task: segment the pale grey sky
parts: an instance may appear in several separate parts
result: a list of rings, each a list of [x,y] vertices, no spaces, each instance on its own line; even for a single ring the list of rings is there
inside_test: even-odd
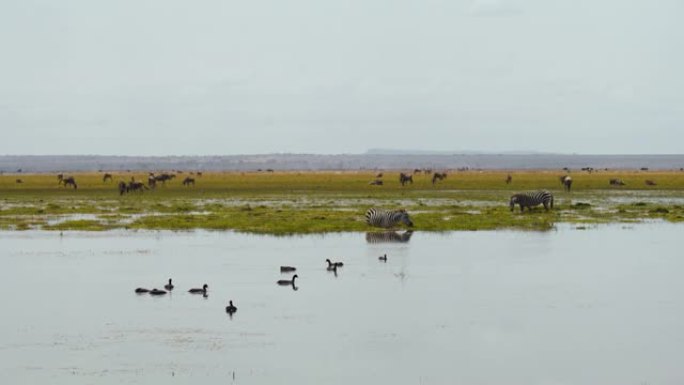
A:
[[[115,0],[0,0],[0,154],[100,154],[133,155],[265,153],[269,152],[358,153],[376,147],[429,150],[537,151],[591,153],[682,153],[684,138],[684,75],[684,3],[680,0],[354,0],[335,1],[307,0]]]

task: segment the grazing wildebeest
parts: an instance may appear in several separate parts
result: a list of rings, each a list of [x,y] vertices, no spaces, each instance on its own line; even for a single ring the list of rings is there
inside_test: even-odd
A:
[[[124,181],[120,181],[118,184],[118,190],[120,194],[121,195],[122,195],[127,192],[127,186],[125,182]]]
[[[109,173],[105,173],[103,176],[103,182],[104,182],[108,181],[106,180],[113,181],[113,178],[111,174]]]
[[[383,173],[378,173],[376,176],[376,178],[382,178],[383,177]]]
[[[653,186],[657,185],[655,181],[651,180],[645,180],[645,184],[649,186]]]
[[[18,184],[24,183],[23,182],[23,180],[21,179],[17,179],[14,181]]]
[[[182,184],[187,187],[188,186],[190,186],[190,184],[195,185],[195,179],[193,178],[187,177],[183,180]]]
[[[172,179],[176,177],[177,176],[173,174],[163,173],[164,174],[158,175],[154,177],[156,182],[161,182],[164,186],[165,184],[165,182]]]
[[[202,177],[203,175],[204,174],[200,171],[199,171],[195,174],[199,177]]]
[[[641,167],[640,170],[643,171],[647,171],[650,169],[647,167]]]
[[[446,178],[447,177],[447,173],[446,172],[442,172],[442,173],[437,172],[433,174],[432,182],[433,186],[438,180],[440,181]]]
[[[150,175],[149,177],[148,175],[148,184],[151,189],[157,188],[156,187],[156,179],[154,175]]]
[[[143,184],[145,183],[132,181],[127,185],[126,192],[128,192],[139,191],[143,193],[144,189],[149,189],[148,187]]]
[[[567,191],[570,191],[572,183],[572,178],[568,175],[563,175],[565,176],[560,176],[559,179],[560,183],[565,187],[563,188]]]
[[[70,176],[66,177],[65,177],[60,181],[62,182],[64,187],[67,187],[67,185],[71,185],[74,189],[77,189],[77,185],[75,180],[74,177]]]
[[[414,169],[413,172],[413,174],[417,174],[422,172],[422,169]]]
[[[620,179],[616,178],[612,178],[609,180],[609,184],[613,186],[623,186],[626,184]]]
[[[57,175],[58,183],[59,184],[60,184],[64,177],[65,176],[61,173]]]
[[[377,186],[383,185],[383,181],[378,179],[375,180],[370,182],[369,181],[369,185],[379,185]]]
[[[270,169],[266,169],[266,172],[273,173],[274,171],[275,170],[268,168]]]
[[[509,174],[508,174],[505,181],[506,184],[511,184],[512,180],[512,176]]]
[[[407,183],[409,183],[413,184],[413,180],[412,175],[408,175],[403,173],[400,173],[400,177],[399,180],[402,186],[403,186]]]

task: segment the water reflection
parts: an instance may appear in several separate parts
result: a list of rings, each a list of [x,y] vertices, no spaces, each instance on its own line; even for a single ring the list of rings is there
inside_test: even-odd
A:
[[[385,232],[366,232],[366,241],[369,243],[405,243],[409,242],[412,235],[413,231],[409,230],[404,232],[389,231]]]

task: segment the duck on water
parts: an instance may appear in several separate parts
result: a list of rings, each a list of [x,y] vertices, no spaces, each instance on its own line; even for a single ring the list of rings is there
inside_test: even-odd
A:
[[[296,273],[292,278],[291,280],[278,280],[277,283],[279,285],[284,285],[282,286],[290,285],[294,286],[295,284],[295,279],[299,277],[298,276]]]
[[[202,288],[192,288],[188,290],[189,293],[196,294],[206,294],[207,292],[208,285],[206,284],[204,284]]]

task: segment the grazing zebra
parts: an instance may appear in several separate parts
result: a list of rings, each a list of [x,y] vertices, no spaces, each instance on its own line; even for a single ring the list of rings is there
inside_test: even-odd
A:
[[[512,180],[512,176],[509,174],[508,174],[505,181],[506,184],[511,184]]]
[[[405,243],[409,242],[412,235],[413,231],[410,230],[402,233],[392,231],[384,232],[366,232],[366,239],[367,243]]]
[[[190,184],[195,185],[195,179],[193,178],[187,177],[183,180],[182,184],[185,186],[190,186]]]
[[[74,189],[77,189],[77,185],[75,180],[73,177],[69,176],[70,177],[65,177],[60,181],[62,182],[64,187],[67,187],[67,185],[71,185]]]
[[[438,180],[440,181],[444,179],[446,179],[447,175],[446,171],[441,173],[437,172],[433,174],[432,182],[433,186]]]
[[[105,173],[103,176],[103,182],[106,182],[107,180],[112,181],[113,179],[111,174],[109,173]]]
[[[380,186],[383,185],[383,181],[379,179],[377,179],[368,183],[370,184],[368,185],[376,185]]]
[[[387,228],[391,228],[401,223],[402,223],[412,228],[413,224],[409,217],[408,213],[404,209],[396,210],[383,210],[374,208],[370,208],[365,215],[367,224],[376,227]]]
[[[649,186],[653,186],[657,185],[655,181],[651,180],[645,180],[645,184]]]
[[[566,176],[560,176],[559,178],[560,182],[564,187],[565,190],[569,192],[571,188],[572,182],[572,178],[568,175],[564,175]]]
[[[616,178],[612,178],[609,180],[609,184],[613,186],[623,186],[626,184],[620,179]]]
[[[553,195],[547,191],[543,190],[541,191],[530,192],[524,193],[520,193],[512,195],[510,199],[510,210],[513,211],[516,204],[520,205],[521,212],[523,212],[525,207],[527,207],[529,212],[532,207],[542,204],[547,211],[551,208],[553,208]]]
[[[406,183],[410,183],[413,184],[413,180],[412,175],[408,175],[403,173],[400,173],[399,181],[403,187]]]

